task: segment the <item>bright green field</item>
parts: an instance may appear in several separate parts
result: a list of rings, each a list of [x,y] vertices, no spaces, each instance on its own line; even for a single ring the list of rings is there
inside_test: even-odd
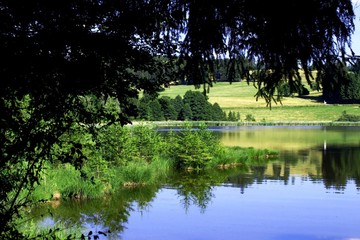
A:
[[[360,115],[360,106],[351,104],[338,105],[326,104],[321,100],[321,93],[316,91],[311,92],[310,95],[303,98],[295,97],[290,97],[282,99],[282,104],[278,103],[277,104],[273,103],[271,109],[266,104],[265,99],[259,99],[256,102],[255,94],[257,89],[251,84],[249,85],[245,82],[239,82],[233,83],[222,82],[218,83],[215,83],[208,94],[209,100],[212,104],[216,102],[226,111],[232,111],[239,112],[243,122],[247,114],[251,114],[257,122],[310,122],[314,121],[319,122],[327,122],[337,120],[344,110],[349,114]],[[193,86],[178,85],[180,86],[171,86],[160,93],[160,96],[168,96],[172,98],[176,97],[178,95],[183,96],[187,90],[203,91],[203,88],[197,89]]]

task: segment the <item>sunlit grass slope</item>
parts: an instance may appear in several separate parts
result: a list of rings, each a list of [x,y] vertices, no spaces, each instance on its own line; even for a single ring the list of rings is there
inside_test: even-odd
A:
[[[236,82],[231,84],[227,82],[220,82],[215,84],[209,90],[208,96],[211,103],[217,102],[226,112],[233,111],[240,113],[241,120],[245,119],[246,115],[251,114],[257,122],[265,121],[268,122],[305,122],[318,121],[325,122],[337,120],[344,110],[345,111],[350,114],[355,114],[360,115],[360,110],[359,105],[348,104],[340,105],[324,104],[319,91],[311,91],[309,96],[299,97],[296,96],[283,98],[281,103],[272,103],[271,109],[262,98],[256,99],[255,95],[257,90],[252,84],[248,84],[245,82]],[[183,96],[187,90],[199,91],[203,91],[203,87],[197,89],[193,86],[179,85],[177,86],[171,86],[161,93],[160,96],[168,96],[172,98],[176,97],[178,95]]]

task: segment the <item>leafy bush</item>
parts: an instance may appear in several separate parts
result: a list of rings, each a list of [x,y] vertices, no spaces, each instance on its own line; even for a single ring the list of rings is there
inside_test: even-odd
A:
[[[318,77],[323,81],[323,95],[325,100],[329,103],[356,103],[360,101],[360,75],[357,71],[353,72],[349,71],[347,66],[343,64],[337,63],[328,63],[328,65],[323,72],[318,73]]]
[[[292,89],[291,85],[287,82],[285,82],[281,84],[277,89],[279,95],[285,97],[289,97],[293,95],[294,93],[298,93],[300,96],[309,95],[310,92],[309,91],[304,85],[296,86],[292,85],[293,87]]]
[[[286,82],[284,83],[282,83],[277,89],[279,95],[282,96],[287,97],[291,96],[292,92],[291,93],[290,85]]]
[[[266,149],[262,150],[263,149],[245,148],[240,147],[236,146],[233,146],[235,147],[230,147],[224,148],[222,152],[214,158],[211,162],[211,167],[213,167],[232,164],[237,164],[242,163],[240,164],[245,165],[249,163],[253,164],[254,163],[267,161],[267,160],[277,156],[278,152],[270,151]]]
[[[170,156],[175,162],[175,166],[178,168],[189,168],[200,169],[204,168],[217,152],[221,150],[220,142],[211,132],[207,130],[205,125],[201,125],[198,129],[193,129],[191,125],[187,124],[184,129],[180,133],[176,134],[171,133],[168,135],[169,141],[167,142],[171,143],[172,149]]]
[[[32,198],[34,201],[47,200],[51,199],[53,194],[57,192],[61,193],[61,198],[96,198],[102,195],[104,187],[103,183],[94,179],[88,179],[83,177],[81,172],[75,169],[73,165],[67,164],[62,165],[54,166],[47,166],[47,170],[44,170],[42,183],[36,188],[32,195]]]
[[[101,128],[93,138],[89,137],[85,131],[73,131],[73,135],[64,137],[65,152],[72,149],[70,142],[76,141],[81,143],[81,155],[85,155],[86,159],[80,169],[68,164],[54,162],[49,164],[43,174],[41,185],[37,187],[33,196],[33,200],[50,199],[54,192],[59,192],[64,197],[84,198],[83,197],[93,198],[116,191],[120,187],[124,185],[132,187],[155,183],[167,177],[171,168],[184,169],[190,168],[198,170],[212,167],[222,164],[228,164],[241,162],[245,163],[252,159],[260,159],[268,153],[250,149],[225,148],[221,145],[218,137],[208,130],[206,124],[201,124],[196,130],[191,124],[186,124],[183,130],[175,133],[171,131],[164,135],[147,126],[124,127],[113,125]],[[56,147],[54,152],[61,156],[62,152]]]
[[[340,93],[341,99],[343,102],[352,103],[358,102],[360,99],[360,74],[358,73],[348,73],[348,81],[347,83],[340,86]]]
[[[254,117],[253,118],[252,114],[247,114],[245,120],[246,121],[250,121],[255,122],[256,121]]]
[[[148,165],[144,162],[131,162],[121,169],[121,173],[123,180],[125,184],[143,184],[151,182],[153,182],[153,176],[151,172],[151,169],[146,166]]]
[[[168,120],[176,120],[211,121],[221,121],[226,120],[226,115],[219,105],[218,103],[211,104],[208,100],[207,96],[202,93],[198,91],[192,91],[190,90],[185,93],[184,97],[178,96],[174,99],[164,96],[159,99],[153,96],[150,96],[146,94],[139,100],[138,105],[138,119],[141,120],[157,121]]]
[[[239,121],[240,119],[240,114],[239,112],[235,113],[236,112],[229,111],[227,118],[228,121]]]
[[[348,122],[359,122],[360,120],[360,116],[357,115],[347,114],[346,111],[344,111],[337,121]]]

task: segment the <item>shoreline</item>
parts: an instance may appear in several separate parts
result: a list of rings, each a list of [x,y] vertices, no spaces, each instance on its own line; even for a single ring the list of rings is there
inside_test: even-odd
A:
[[[222,126],[226,127],[237,126],[360,126],[360,122],[349,122],[327,121],[311,121],[307,122],[305,121],[301,121],[297,122],[293,121],[265,122],[247,122],[239,121],[235,122],[227,121],[135,121],[127,126],[147,125],[151,125],[159,127],[182,127],[187,124],[191,124],[193,126],[199,126],[205,124],[210,127],[218,127]]]

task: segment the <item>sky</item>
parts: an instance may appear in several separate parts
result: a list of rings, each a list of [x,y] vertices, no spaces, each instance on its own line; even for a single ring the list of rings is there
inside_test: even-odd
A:
[[[354,21],[355,27],[355,31],[351,38],[352,40],[352,48],[356,55],[360,55],[360,0],[352,0],[354,8],[355,16],[356,17]]]

